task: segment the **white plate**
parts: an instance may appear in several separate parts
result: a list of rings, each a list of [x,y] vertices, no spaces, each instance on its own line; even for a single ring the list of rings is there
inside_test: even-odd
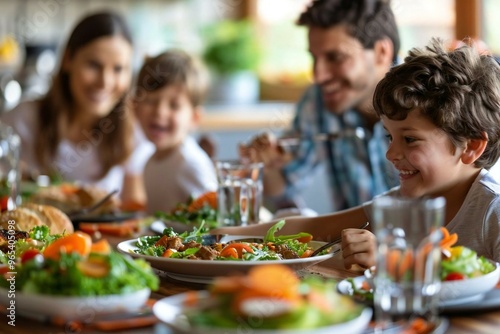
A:
[[[465,280],[449,281],[442,282],[441,286],[439,306],[444,313],[450,310],[469,308],[484,307],[490,308],[496,306],[500,306],[500,299],[496,298],[496,303],[490,299],[492,293],[487,293],[494,289],[498,283],[500,278],[500,264],[489,260],[496,266],[495,270],[485,275]],[[342,280],[337,284],[337,289],[341,294],[348,295],[353,295],[352,285],[346,280]],[[361,287],[362,283],[366,280],[365,276],[354,277],[354,282],[357,287]]]
[[[372,315],[372,310],[369,308],[365,308],[360,315],[356,318],[347,322],[319,328],[315,329],[291,330],[259,330],[247,328],[224,329],[220,328],[209,329],[205,328],[196,328],[189,325],[183,316],[183,306],[187,295],[192,298],[192,292],[189,292],[168,297],[157,301],[153,307],[153,312],[158,319],[163,322],[172,329],[174,333],[205,334],[238,334],[243,333],[266,334],[329,334],[333,333],[352,334],[362,333],[368,325]],[[197,294],[200,301],[209,300],[209,291],[201,291]]]
[[[197,260],[177,259],[149,256],[135,253],[137,238],[119,243],[117,247],[118,251],[129,255],[135,258],[142,258],[149,262],[153,268],[165,271],[169,275],[176,279],[184,280],[192,282],[205,283],[209,283],[214,277],[228,275],[236,272],[243,273],[247,273],[253,266],[259,265],[284,264],[296,271],[316,264],[331,258],[334,256],[334,249],[329,254],[306,258],[278,260],[260,261],[233,261],[229,260],[223,261]],[[318,248],[326,243],[317,241],[312,241],[308,244],[314,249]],[[236,236],[234,235],[220,241],[223,242],[233,239],[244,238],[252,238],[248,236]]]
[[[107,313],[127,311],[135,311],[141,308],[146,302],[150,295],[150,289],[146,288],[135,292],[123,295],[114,295],[79,297],[71,297],[34,294],[15,292],[15,296],[9,299],[8,291],[2,288],[0,291],[0,304],[7,306],[13,301],[15,301],[15,312],[30,317],[36,315],[37,318],[46,316],[51,317],[55,316],[73,320],[75,319],[90,320],[98,313]]]

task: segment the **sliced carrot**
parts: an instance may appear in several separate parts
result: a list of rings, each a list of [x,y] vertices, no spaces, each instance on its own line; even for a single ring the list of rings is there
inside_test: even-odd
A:
[[[204,207],[206,205],[207,205],[214,209],[217,209],[217,192],[213,191],[209,192],[207,192],[203,194],[191,202],[188,207],[188,211],[190,212],[194,212],[198,211]]]
[[[199,295],[197,291],[189,291],[185,294],[184,305],[188,307],[193,307],[197,305],[199,301]]]
[[[91,245],[91,249],[90,251],[91,253],[108,254],[111,252],[111,247],[109,243],[106,239],[102,239],[96,242]]]
[[[443,239],[440,243],[440,247],[443,248],[447,249],[454,245],[458,240],[458,235],[455,233],[454,233],[450,235],[445,239]]]
[[[443,235],[443,240],[448,238],[449,236],[449,231],[446,229],[448,228],[442,227],[440,229]]]
[[[172,249],[168,248],[170,249],[166,249],[164,253],[163,252],[162,257],[170,258],[172,255],[173,254],[177,252],[177,250],[173,249]]]
[[[410,272],[413,265],[414,258],[413,256],[413,252],[411,249],[407,249],[404,253],[402,257],[401,261],[398,266],[398,278],[400,279],[404,278],[406,272],[410,270]]]
[[[210,288],[210,291],[217,294],[220,293],[222,294],[227,293],[234,293],[241,290],[249,287],[249,279],[245,276],[239,275],[237,276],[225,276],[217,277],[213,282]]]
[[[281,265],[265,265],[263,266],[256,266],[250,271],[248,275],[250,283],[253,289],[264,295],[293,300],[294,299],[299,298],[298,291],[300,281],[293,270],[288,267]]]
[[[364,280],[363,280],[361,284],[361,287],[359,287],[363,290],[367,291],[371,290],[370,282],[369,284],[368,281]]]
[[[124,237],[128,236],[132,236],[140,230],[140,220],[135,219],[117,223],[79,223],[79,230],[87,233],[92,234],[98,231],[102,233],[111,235]]]
[[[302,258],[306,258],[311,256],[314,251],[309,249],[305,251],[304,251],[300,257]]]
[[[241,259],[244,253],[244,252],[253,253],[253,249],[247,244],[243,243],[231,243],[224,247],[220,253],[220,256],[225,257],[233,257],[234,251],[231,251],[231,249],[235,249],[237,253],[237,258]]]
[[[79,187],[73,184],[69,183],[64,183],[59,186],[59,187],[62,193],[67,194],[73,194],[77,192],[79,188]]]
[[[387,261],[386,265],[388,274],[394,278],[397,278],[397,269],[401,256],[401,251],[397,249],[392,249],[388,251],[386,262]]]
[[[308,235],[297,239],[300,243],[306,243],[310,242],[313,238],[313,236],[312,235]]]
[[[124,201],[120,206],[121,210],[126,212],[130,212],[145,211],[146,209],[146,205],[147,204],[136,201]]]
[[[331,312],[332,310],[332,305],[325,296],[325,295],[318,292],[319,291],[311,290],[307,295],[307,300],[308,300],[310,304],[315,306],[324,312]]]
[[[75,252],[85,257],[90,253],[92,242],[90,235],[79,231],[65,236],[64,236],[56,240],[47,246],[43,253],[44,257],[56,260],[60,258],[60,253],[70,253]]]

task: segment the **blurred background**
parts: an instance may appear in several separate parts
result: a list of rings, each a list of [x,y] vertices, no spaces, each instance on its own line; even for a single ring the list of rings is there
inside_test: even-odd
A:
[[[211,73],[211,88],[206,107],[206,113],[199,133],[208,134],[217,145],[217,159],[237,158],[236,146],[263,129],[278,133],[289,125],[293,112],[293,106],[311,80],[311,59],[307,51],[306,29],[295,25],[295,20],[310,0],[48,0],[0,0],[0,113],[8,111],[21,100],[35,98],[45,93],[51,80],[51,73],[58,66],[59,52],[73,26],[85,13],[105,9],[112,9],[121,13],[126,17],[134,36],[136,52],[133,69],[138,70],[145,56],[157,54],[168,48],[181,48],[197,55],[209,66]],[[426,45],[431,37],[440,37],[451,43],[469,36],[484,41],[494,55],[500,55],[500,39],[496,30],[496,19],[500,13],[500,0],[393,0],[391,3],[399,25],[402,44],[401,57],[411,48]],[[322,190],[323,183],[319,181],[316,187],[309,187],[315,198],[310,205],[319,212],[328,212],[328,196]]]

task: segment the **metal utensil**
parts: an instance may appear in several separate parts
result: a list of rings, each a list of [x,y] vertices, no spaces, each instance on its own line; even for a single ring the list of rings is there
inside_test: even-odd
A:
[[[67,214],[70,219],[72,219],[92,212],[104,204],[114,195],[118,192],[117,188],[109,193],[100,200],[88,207],[76,210],[71,212]]]
[[[226,234],[210,234],[206,235],[202,235],[202,245],[209,245],[217,243],[243,242],[254,243],[263,243],[263,238],[259,236],[232,235]]]
[[[327,249],[335,245],[340,243],[343,240],[341,239],[343,238],[339,237],[330,242],[329,242],[315,250],[311,255],[310,257],[313,257],[319,254],[326,249]],[[360,229],[364,229],[368,227],[369,226],[369,222],[365,222],[361,227],[358,228]],[[339,248],[333,251],[334,254],[341,250],[341,248]]]
[[[303,141],[327,141],[334,140],[345,137],[353,137],[361,139],[364,139],[366,135],[365,131],[362,127],[358,127],[353,129],[346,129],[342,131],[333,133],[319,133],[311,136],[309,135],[302,135],[282,138],[278,139],[278,145],[281,147],[295,146],[300,144]]]

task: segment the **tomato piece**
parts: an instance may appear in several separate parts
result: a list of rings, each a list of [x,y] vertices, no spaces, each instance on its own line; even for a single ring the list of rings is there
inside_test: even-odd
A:
[[[9,196],[5,195],[0,197],[0,212],[2,211],[6,211],[8,207],[8,204]]]
[[[296,240],[300,242],[301,243],[306,243],[310,242],[313,238],[313,236],[311,235],[307,235],[302,237],[301,237]]]
[[[226,248],[219,254],[223,257],[227,257],[226,258],[230,257],[236,259],[240,258],[239,257],[238,252],[235,248]]]
[[[453,273],[449,273],[445,278],[444,281],[462,280],[466,279],[466,276],[464,274],[457,272],[451,272]]]
[[[23,264],[32,259],[37,255],[42,253],[36,249],[27,249],[21,256],[21,263]]]
[[[237,258],[242,258],[243,253],[244,251],[246,252],[253,253],[253,249],[248,245],[244,243],[233,243],[229,244],[221,250],[220,256],[225,257],[233,257],[234,259],[234,251],[235,249],[237,253]]]

